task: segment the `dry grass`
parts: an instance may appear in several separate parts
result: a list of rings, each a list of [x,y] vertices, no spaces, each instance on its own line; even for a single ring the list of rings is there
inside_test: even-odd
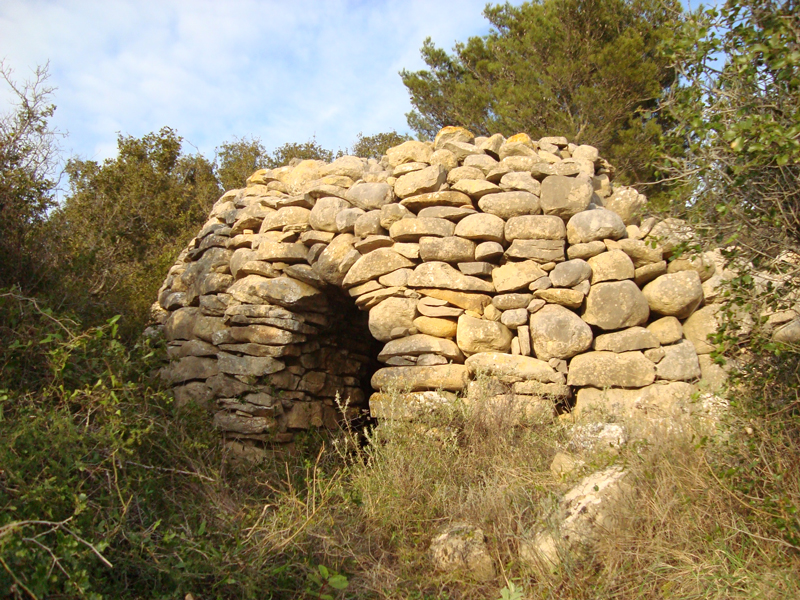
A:
[[[312,556],[313,560],[346,573],[351,582],[345,597],[377,598],[500,598],[501,591],[512,580],[525,598],[800,598],[800,555],[789,530],[798,524],[792,511],[800,505],[800,450],[789,437],[777,435],[774,430],[746,434],[741,424],[731,423],[722,441],[708,440],[698,445],[690,437],[670,440],[659,445],[624,448],[615,460],[626,465],[636,493],[618,512],[626,526],[613,536],[605,536],[588,556],[568,557],[561,570],[539,578],[517,560],[517,539],[537,525],[556,496],[570,483],[557,481],[548,469],[553,455],[566,440],[569,433],[561,426],[509,426],[514,414],[488,413],[482,404],[457,404],[413,421],[384,422],[368,435],[368,443],[356,451],[352,432],[344,431],[338,441],[339,452],[322,453],[309,464],[302,491],[288,482],[274,488],[270,509],[247,532],[260,541],[264,562],[276,552]],[[465,521],[484,528],[499,576],[494,581],[479,584],[461,576],[434,573],[427,556],[428,543],[444,524]],[[733,464],[762,464],[769,472],[751,473],[745,484],[743,471],[730,471]],[[795,518],[795,525],[781,526],[780,519]]]

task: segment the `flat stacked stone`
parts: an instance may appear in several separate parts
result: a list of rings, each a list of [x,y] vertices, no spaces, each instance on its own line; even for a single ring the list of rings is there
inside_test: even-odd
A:
[[[628,390],[679,382],[689,385],[701,376],[697,354],[712,351],[708,335],[716,332],[715,314],[703,307],[704,293],[721,275],[705,257],[674,257],[679,244],[693,239],[691,229],[679,220],[641,220],[645,198],[633,189],[613,186],[613,172],[592,146],[574,146],[561,137],[533,140],[526,136],[476,138],[464,128],[444,128],[433,142],[409,141],[389,150],[381,160],[344,156],[331,163],[309,160],[252,174],[245,189],[227,191],[214,206],[207,222],[170,270],[157,299],[171,363],[163,372],[180,402],[196,401],[216,411],[215,422],[229,439],[288,443],[296,432],[311,426],[335,427],[338,417],[337,396],[352,408],[365,407],[367,385],[380,392],[392,389],[419,394],[442,389],[462,393],[479,373],[488,373],[512,386],[501,393],[564,402],[577,390]],[[375,410],[386,397],[375,395]]]

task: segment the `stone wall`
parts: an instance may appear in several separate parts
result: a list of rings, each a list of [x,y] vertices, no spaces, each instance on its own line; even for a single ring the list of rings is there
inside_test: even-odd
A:
[[[177,402],[200,402],[214,411],[214,422],[228,439],[262,442],[291,442],[296,433],[313,426],[334,427],[340,416],[336,395],[353,411],[366,407],[368,390],[373,417],[396,417],[381,389],[405,391],[403,410],[448,398],[448,392],[472,392],[471,383],[481,371],[495,376],[498,397],[514,396],[522,411],[551,419],[559,403],[579,410],[600,404],[620,410],[687,403],[699,379],[714,372],[706,335],[716,330],[714,299],[723,272],[718,252],[667,260],[681,242],[692,241],[692,232],[681,221],[646,219],[646,198],[633,189],[613,186],[613,169],[592,146],[576,146],[560,136],[531,140],[527,135],[478,137],[461,128],[447,127],[431,142],[410,141],[389,150],[380,162],[345,155],[331,163],[309,160],[252,174],[245,189],[228,191],[215,205],[206,224],[172,268],[159,294],[156,312],[166,338],[171,362],[162,375],[173,385]]]

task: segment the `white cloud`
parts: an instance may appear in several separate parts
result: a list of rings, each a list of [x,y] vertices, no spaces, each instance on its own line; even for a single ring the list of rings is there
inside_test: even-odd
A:
[[[390,129],[406,130],[404,113],[410,109],[407,93],[397,73],[401,68],[416,69],[424,67],[418,52],[426,36],[449,50],[456,41],[488,31],[488,24],[481,15],[485,0],[411,0],[407,2],[339,0],[256,1],[165,0],[157,2],[128,0],[59,2],[42,0],[6,0],[0,7],[0,39],[4,39],[1,56],[23,76],[27,69],[50,60],[57,110],[55,124],[70,132],[65,147],[82,156],[99,159],[111,155],[117,132],[139,136],[169,125],[209,157],[217,145],[234,136],[258,136],[269,149],[288,141],[304,141],[314,134],[321,145],[336,149],[351,144],[359,131],[369,134]]]

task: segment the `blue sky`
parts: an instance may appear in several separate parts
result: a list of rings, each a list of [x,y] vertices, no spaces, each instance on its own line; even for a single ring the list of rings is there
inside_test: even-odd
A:
[[[115,154],[117,132],[138,137],[167,125],[176,129],[186,142],[211,158],[215,147],[234,136],[257,136],[269,150],[289,141],[303,142],[314,136],[322,146],[336,150],[351,145],[360,131],[367,135],[392,129],[408,131],[404,115],[410,108],[408,96],[397,72],[403,68],[414,70],[425,67],[418,53],[425,37],[430,36],[438,46],[451,49],[455,42],[489,32],[488,22],[481,16],[486,0],[319,0],[157,0],[83,0],[79,1],[3,0],[0,4],[0,57],[18,80],[29,78],[34,67],[49,61],[57,111],[52,123],[69,135],[61,142],[65,154],[99,161]],[[1,112],[9,110],[7,90],[0,90]]]

